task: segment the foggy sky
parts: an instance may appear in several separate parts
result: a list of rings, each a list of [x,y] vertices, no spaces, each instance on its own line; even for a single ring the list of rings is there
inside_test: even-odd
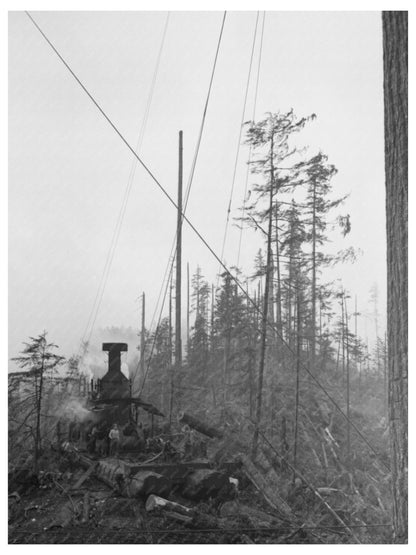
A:
[[[77,350],[94,301],[132,165],[131,154],[51,50],[23,12],[13,12],[9,18],[9,357],[16,355],[29,335],[37,335],[45,329],[67,357]],[[362,249],[364,255],[353,265],[340,265],[322,278],[339,279],[358,301],[359,312],[369,312],[368,293],[374,282],[378,284],[382,317],[379,328],[384,329],[386,287],[381,12],[267,12],[256,115],[292,109],[300,116],[317,113],[317,120],[307,126],[298,139],[300,144],[309,145],[309,154],[322,150],[339,170],[333,182],[335,196],[351,194],[339,213],[351,215],[352,231],[345,239],[338,233],[331,234],[331,251],[352,246]],[[32,15],[132,145],[136,146],[166,18],[166,12],[39,12]],[[221,12],[172,12],[140,155],[171,195],[176,196],[178,130],[184,131],[184,184],[189,176],[222,18]],[[228,12],[187,215],[219,255],[221,248],[241,118],[256,12]],[[176,212],[142,168],[138,166],[114,258],[95,328],[111,325],[140,327],[138,296],[145,290],[149,326],[175,232]],[[185,223],[183,231],[183,262],[189,261],[192,273],[198,263],[207,279],[214,280],[219,265]],[[258,232],[244,231],[241,264],[244,273],[252,273],[254,255],[263,241]],[[232,206],[233,216],[242,205],[248,148],[240,150]],[[239,233],[236,226],[230,225],[224,258],[229,265],[235,264]],[[359,333],[373,341],[374,325],[370,318],[359,318]],[[249,91],[246,120],[251,118],[254,95],[253,82]],[[256,69],[258,49],[253,60]]]

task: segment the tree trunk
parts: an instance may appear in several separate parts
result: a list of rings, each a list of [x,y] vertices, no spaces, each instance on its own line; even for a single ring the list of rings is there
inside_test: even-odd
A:
[[[300,285],[301,284],[297,283],[297,323],[296,330],[297,334],[296,357],[296,381],[295,404],[295,420],[294,435],[293,458],[293,465],[295,469],[297,465],[297,453],[298,431],[299,405],[300,374],[300,367],[301,345],[301,300]]]
[[[35,448],[34,453],[34,472],[37,476],[39,469],[39,462],[41,447],[41,412],[42,406],[43,384],[44,371],[45,349],[45,345],[43,345],[42,355],[42,359],[40,375],[37,400],[36,421]]]
[[[274,173],[273,156],[274,143],[272,134],[270,147],[271,167],[270,191],[267,245],[267,256],[265,282],[265,288],[263,302],[263,312],[262,317],[260,355],[258,379],[257,391],[255,428],[253,436],[252,449],[253,457],[256,454],[258,446],[259,429],[261,424],[262,409],[264,372],[266,345],[266,340],[268,320],[269,294],[270,281],[271,257],[272,253],[271,242],[273,214],[272,215],[273,201]]]
[[[316,340],[316,281],[316,227],[317,223],[316,210],[316,184],[314,181],[313,188],[313,203],[312,226],[312,280],[311,303],[311,361],[310,368],[312,372],[314,372],[315,366]]]
[[[346,342],[346,397],[347,411],[346,410],[347,419],[347,467],[350,472],[351,469],[351,454],[350,425],[350,377],[349,354],[349,338],[348,317],[347,304],[346,299],[344,294],[345,312],[345,320]]]
[[[383,12],[384,86],[385,144],[387,245],[388,321],[389,414],[392,472],[393,500],[393,523],[396,543],[407,543],[408,495],[407,488],[408,444],[407,420],[408,416],[407,355],[408,342],[407,321],[408,288],[407,281],[407,231],[408,209],[407,139],[408,135],[407,124],[408,101],[407,94],[407,52],[408,16],[406,11],[399,12]]]
[[[275,220],[275,233],[276,255],[276,274],[277,280],[276,303],[276,320],[277,328],[280,334],[282,333],[282,314],[281,291],[281,283],[280,260],[279,230],[278,226],[279,224],[278,213],[279,207],[276,201]]]

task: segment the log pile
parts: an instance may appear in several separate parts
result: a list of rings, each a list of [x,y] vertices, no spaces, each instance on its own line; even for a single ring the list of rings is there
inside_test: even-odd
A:
[[[127,465],[117,459],[103,459],[94,468],[95,476],[124,496],[134,498],[139,497],[146,498],[146,512],[162,513],[167,518],[198,527],[203,525],[218,528],[230,526],[230,521],[241,519],[246,522],[250,522],[253,527],[270,528],[276,523],[276,518],[266,513],[236,502],[237,492],[236,481],[230,481],[230,472],[211,467],[209,462],[170,463],[139,466]],[[183,412],[178,420],[217,442],[218,457],[214,460],[219,464],[229,457],[229,447],[232,443],[234,453],[241,461],[243,473],[261,494],[269,506],[281,519],[295,523],[296,519],[289,505],[285,500],[286,495],[281,486],[281,482],[273,460],[260,449],[255,459],[247,455],[247,451],[237,438],[233,440],[217,428]],[[217,517],[190,509],[169,499],[173,491],[194,502],[207,501],[220,512]],[[180,480],[172,480],[172,467],[181,466]],[[92,472],[90,460],[87,468]]]

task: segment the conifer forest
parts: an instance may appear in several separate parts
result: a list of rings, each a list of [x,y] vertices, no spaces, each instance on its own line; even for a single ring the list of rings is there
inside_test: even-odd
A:
[[[172,245],[163,276],[152,274],[152,262],[142,267],[154,280],[154,290],[141,289],[131,301],[137,325],[126,320],[100,321],[99,310],[107,301],[105,289],[116,247],[128,202],[127,188],[88,323],[79,323],[80,345],[69,350],[57,346],[58,326],[45,316],[44,327],[20,338],[20,346],[9,351],[8,400],[8,503],[9,543],[258,544],[407,544],[407,12],[378,13],[383,50],[385,183],[379,185],[386,197],[387,243],[387,299],[375,278],[365,295],[347,286],[342,276],[351,274],[363,255],[362,244],[350,239],[360,217],[350,209],[350,194],[336,185],[342,170],[332,156],[312,143],[309,134],[322,115],[293,108],[279,109],[279,102],[262,112],[248,106],[249,91],[259,92],[263,34],[273,31],[266,12],[251,12],[255,26],[237,152],[224,152],[224,158],[235,158],[234,175],[224,221],[224,213],[209,212],[212,227],[221,228],[222,249],[210,240],[188,206],[199,150],[210,147],[202,140],[206,118],[209,126],[211,94],[233,13],[217,14],[221,24],[196,150],[188,176],[182,157],[192,157],[186,134],[176,130],[174,187],[168,188],[137,147],[90,88],[87,76],[77,74],[77,60],[65,55],[65,43],[42,20],[41,14],[19,12],[13,17],[35,38],[67,79],[113,133],[114,148],[124,148],[174,214],[175,221],[163,230],[165,244]],[[159,72],[177,15],[167,14],[149,95],[157,92]],[[204,256],[192,256],[182,242],[187,235],[194,235]],[[91,306],[82,289],[72,306]],[[140,237],[140,245],[153,242],[151,229]],[[241,174],[242,199],[232,193]],[[98,248],[102,259],[107,255],[107,238]],[[234,234],[233,251],[226,250],[230,232]],[[248,262],[247,253],[256,240],[256,249]],[[68,311],[65,331],[74,324]],[[132,277],[126,265],[117,272]],[[116,197],[114,217],[120,208]],[[36,279],[30,281],[36,295]],[[236,173],[237,163],[245,170]]]

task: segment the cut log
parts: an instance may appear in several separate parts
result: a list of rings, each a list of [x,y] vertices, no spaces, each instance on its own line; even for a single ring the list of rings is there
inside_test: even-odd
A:
[[[99,479],[114,489],[124,496],[131,497],[143,496],[151,494],[166,495],[170,492],[172,486],[171,481],[166,477],[153,471],[140,471],[134,474],[134,476],[130,476],[130,471],[128,466],[118,459],[107,459],[101,461],[97,464],[95,473],[98,479]]]
[[[133,476],[127,483],[128,497],[136,497],[140,495],[150,495],[148,494],[164,495],[168,494],[172,488],[172,485],[169,479],[162,475],[151,471],[140,471]]]
[[[182,492],[184,496],[194,500],[205,499],[216,496],[222,491],[228,489],[232,489],[227,475],[219,471],[206,469],[202,469],[191,473],[188,477],[184,488]]]
[[[211,438],[217,438],[221,439],[223,436],[222,432],[216,428],[202,421],[187,413],[181,412],[178,418],[179,422],[186,424],[197,431]]]
[[[156,495],[150,495],[146,501],[145,508],[147,512],[151,512],[157,510],[168,510],[188,516],[192,517],[195,513],[194,509],[186,507],[178,503],[168,500]]]

